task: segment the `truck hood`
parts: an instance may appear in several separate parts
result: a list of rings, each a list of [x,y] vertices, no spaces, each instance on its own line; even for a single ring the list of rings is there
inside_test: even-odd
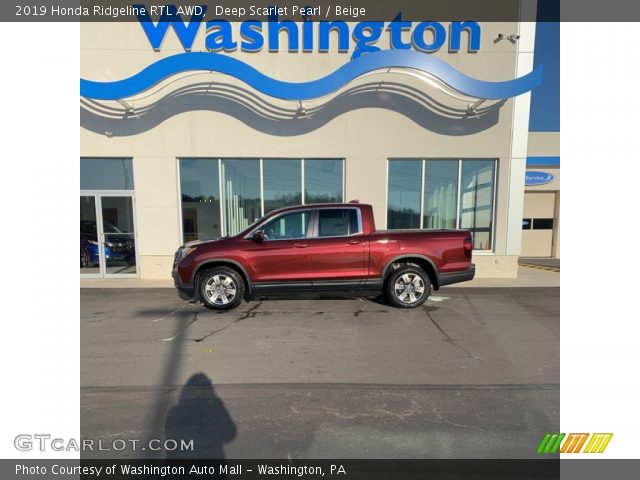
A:
[[[193,247],[206,244],[213,244],[227,241],[230,237],[226,236],[224,237],[220,237],[216,239],[206,240],[197,240],[188,242],[184,244],[185,249],[186,248]]]

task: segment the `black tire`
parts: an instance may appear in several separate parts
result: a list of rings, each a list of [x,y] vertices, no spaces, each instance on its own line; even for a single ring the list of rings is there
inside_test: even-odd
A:
[[[241,303],[245,293],[245,285],[242,277],[234,269],[227,267],[222,266],[210,268],[204,271],[199,275],[199,280],[198,284],[200,300],[205,307],[215,310],[229,310],[235,308]]]
[[[387,297],[393,306],[400,308],[414,308],[423,304],[429,296],[431,291],[431,281],[429,275],[422,269],[416,265],[403,265],[391,273],[388,278],[385,289]]]

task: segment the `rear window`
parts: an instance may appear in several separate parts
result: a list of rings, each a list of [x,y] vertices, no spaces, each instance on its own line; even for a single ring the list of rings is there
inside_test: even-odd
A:
[[[360,228],[357,211],[356,209],[351,208],[349,209],[323,209],[319,210],[318,237],[325,237],[346,236],[360,233]]]

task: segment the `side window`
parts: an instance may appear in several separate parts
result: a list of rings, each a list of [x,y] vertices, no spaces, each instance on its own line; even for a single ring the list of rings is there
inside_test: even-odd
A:
[[[294,239],[305,238],[310,217],[310,211],[297,211],[282,215],[265,224],[262,228],[265,235],[265,240],[273,240]]]
[[[318,213],[318,236],[323,237],[346,236],[360,233],[360,228],[356,209],[351,208],[349,209],[320,209]]]

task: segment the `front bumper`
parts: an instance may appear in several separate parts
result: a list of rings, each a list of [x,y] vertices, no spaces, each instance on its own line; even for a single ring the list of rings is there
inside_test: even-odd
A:
[[[439,278],[439,287],[472,280],[475,275],[475,264],[472,263],[468,269],[461,271],[452,272],[440,273]]]
[[[194,292],[193,285],[191,284],[184,283],[181,278],[177,269],[174,267],[172,271],[172,276],[174,281],[174,285],[179,292],[181,298],[185,299],[189,299],[193,298]]]

